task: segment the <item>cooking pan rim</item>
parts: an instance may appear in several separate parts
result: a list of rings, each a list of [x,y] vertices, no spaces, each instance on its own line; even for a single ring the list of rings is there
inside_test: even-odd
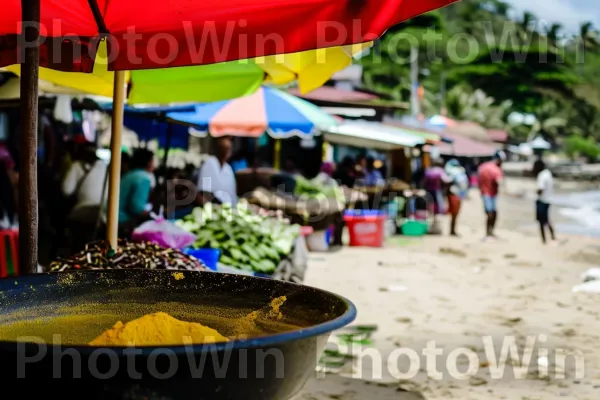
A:
[[[323,289],[291,282],[275,281],[279,285],[297,287],[313,290],[337,299],[346,306],[346,310],[339,316],[334,319],[306,328],[253,338],[219,343],[166,346],[100,346],[57,344],[43,344],[50,352],[57,350],[72,349],[82,354],[91,353],[99,349],[108,349],[117,352],[120,357],[125,350],[135,348],[138,355],[146,356],[159,349],[168,349],[178,355],[193,353],[201,353],[209,351],[227,351],[244,349],[276,347],[282,344],[328,334],[353,322],[357,315],[357,310],[355,305],[345,297]],[[121,273],[135,273],[135,271],[163,274],[172,274],[176,272],[207,274],[217,274],[224,279],[243,279],[273,281],[272,279],[259,277],[204,271],[166,270],[147,270],[143,269],[135,270],[124,270],[84,270],[42,273],[1,279],[2,283],[8,283],[26,280],[42,279],[46,276],[56,276],[60,274],[103,274],[115,271],[124,271]],[[13,347],[39,347],[40,343],[0,340],[0,350]]]

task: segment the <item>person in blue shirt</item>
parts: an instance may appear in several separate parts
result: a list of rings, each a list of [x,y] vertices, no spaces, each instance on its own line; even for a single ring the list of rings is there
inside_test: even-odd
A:
[[[119,212],[119,224],[124,236],[128,236],[128,231],[134,228],[149,217],[150,210],[147,206],[149,202],[150,195],[152,188],[154,164],[154,155],[151,151],[144,149],[137,149],[132,156],[130,163],[130,170],[122,176],[120,187]]]
[[[380,171],[375,168],[375,159],[372,157],[366,157],[366,165],[364,173],[365,174],[364,178],[365,186],[380,186],[384,185],[384,180],[382,175]]]

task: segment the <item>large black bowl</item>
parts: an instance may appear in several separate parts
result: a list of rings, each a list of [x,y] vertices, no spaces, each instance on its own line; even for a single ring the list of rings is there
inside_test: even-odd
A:
[[[183,278],[170,271],[132,270],[82,271],[47,274],[0,280],[0,375],[6,391],[10,389],[21,398],[53,397],[87,399],[260,399],[271,400],[288,399],[300,390],[313,371],[330,332],[351,322],[357,314],[354,306],[344,298],[318,289],[272,280],[206,272],[183,272]],[[267,310],[270,302],[281,295],[288,298],[281,308],[283,320],[274,320],[264,315],[249,331],[253,336],[245,340],[238,337],[230,342],[207,345],[129,348],[125,347],[95,348],[84,344],[118,320],[127,321],[151,312],[163,311],[187,321],[202,322],[228,336],[244,334],[243,316],[254,310]],[[21,336],[37,336],[42,338],[25,338]],[[35,343],[42,340],[51,344]]]

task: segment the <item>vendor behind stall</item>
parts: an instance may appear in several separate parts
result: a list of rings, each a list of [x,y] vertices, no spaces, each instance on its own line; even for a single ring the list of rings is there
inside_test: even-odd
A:
[[[316,183],[325,186],[330,186],[337,187],[339,186],[338,182],[334,179],[333,175],[335,170],[335,165],[330,162],[324,162],[321,166],[320,173],[312,180]]]
[[[197,185],[198,189],[198,201],[202,204],[209,202],[214,202],[222,204],[229,204],[236,205],[238,200],[235,175],[228,161],[231,156],[232,143],[230,138],[222,137],[217,140],[215,154],[207,158],[200,168]]]
[[[369,187],[374,186],[381,186],[385,184],[385,182],[381,173],[375,166],[375,159],[370,156],[365,159],[364,176],[364,184]]]
[[[349,188],[353,188],[357,177],[354,161],[351,156],[346,156],[337,167],[333,175],[334,179],[340,183],[338,184],[345,186]]]
[[[154,155],[151,151],[144,149],[138,149],[134,151],[130,164],[131,170],[122,176],[120,188],[119,211],[119,228],[121,237],[128,237],[132,232],[135,227],[149,217],[149,213],[148,204],[154,180],[152,173],[154,169]]]
[[[84,142],[79,142],[76,157],[66,173],[61,189],[68,209],[66,218],[67,222],[66,226],[69,234],[69,245],[71,252],[81,250],[86,243],[94,239],[93,234],[95,225],[99,215],[102,201],[102,195],[107,193],[102,189],[106,179],[107,164],[96,156],[96,149],[94,143]]]
[[[326,162],[322,164],[320,173],[312,180],[316,183],[326,187],[339,187],[339,183],[334,179],[335,165],[329,162]],[[333,239],[330,250],[338,250],[342,245],[342,240],[344,224],[342,212],[334,213],[332,224],[334,229],[333,232]]]

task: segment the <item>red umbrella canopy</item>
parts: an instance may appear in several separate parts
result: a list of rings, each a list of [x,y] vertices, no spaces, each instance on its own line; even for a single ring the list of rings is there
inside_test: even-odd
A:
[[[130,70],[206,64],[366,42],[376,39],[392,26],[422,13],[444,6],[456,0],[198,0],[41,0],[41,66],[68,71],[92,72],[98,41],[106,36],[109,44],[109,66],[115,70]],[[18,63],[18,35],[21,31],[21,0],[2,0],[0,16],[0,67]]]

